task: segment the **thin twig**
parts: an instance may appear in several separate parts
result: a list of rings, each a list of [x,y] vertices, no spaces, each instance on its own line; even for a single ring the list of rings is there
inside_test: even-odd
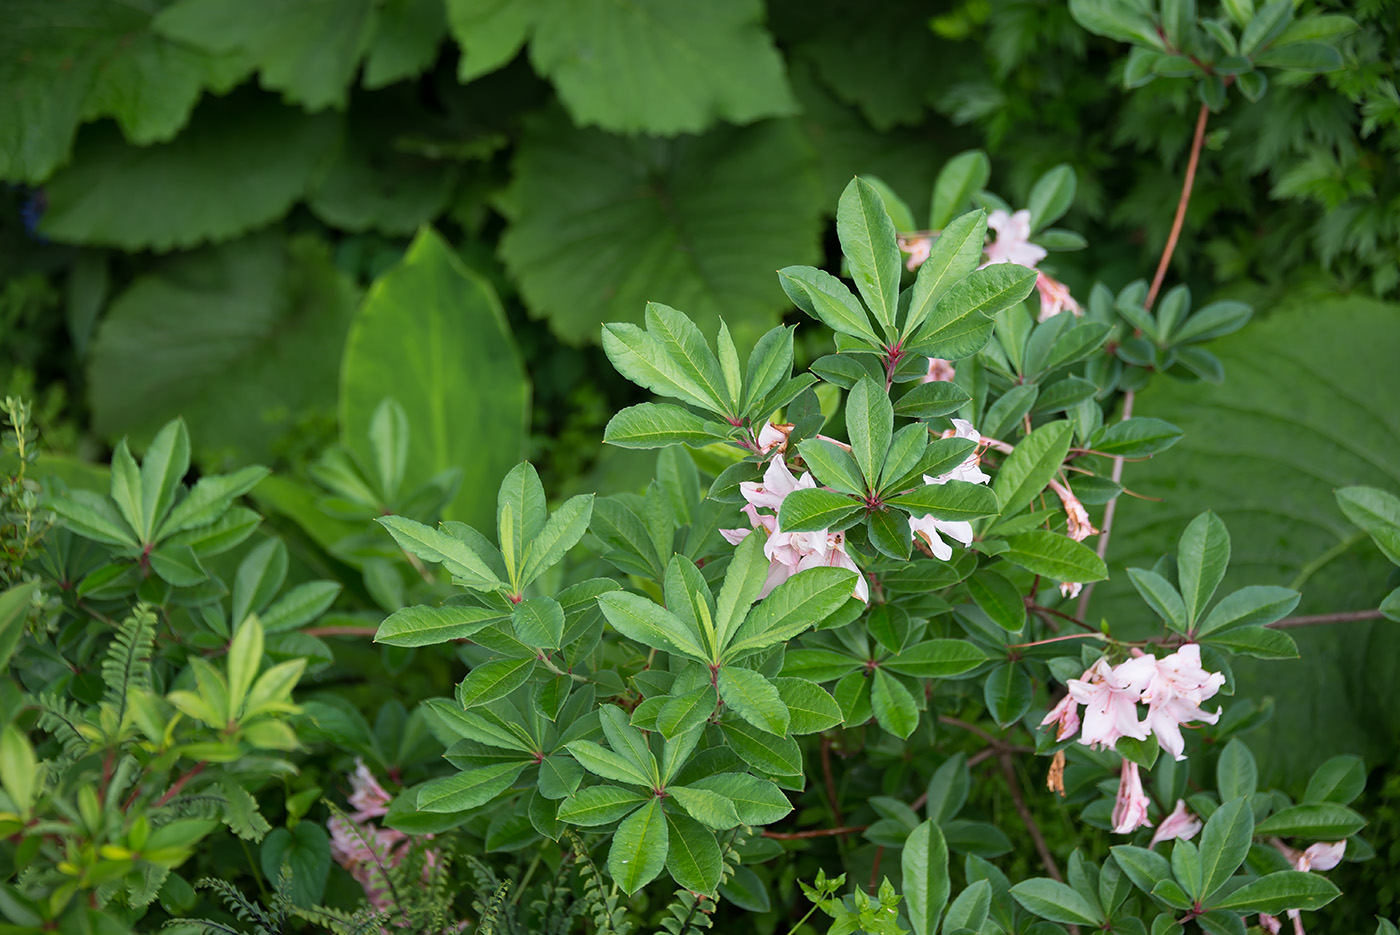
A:
[[[1032,814],[1026,805],[1010,754],[1002,753],[998,758],[1015,806],[1031,838],[1039,856],[1049,876],[1056,881],[1063,882],[1063,877]]]
[[[1292,617],[1273,622],[1264,626],[1275,629],[1285,629],[1299,627],[1380,619],[1386,616],[1378,609],[1365,610]]]
[[[969,732],[983,739],[993,746],[1003,746],[1003,741],[981,728],[958,718],[946,715],[938,715],[938,722],[944,724],[956,727]]]
[[[877,889],[878,883],[878,876],[881,863],[881,860],[885,847],[883,845],[878,846],[873,860],[869,886],[872,896]]]
[[[372,637],[378,633],[378,627],[336,626],[327,626],[302,629],[303,634],[315,637],[337,636]]]
[[[1204,134],[1209,116],[1209,107],[1203,103],[1198,114],[1182,189],[1173,223],[1145,302],[1145,307],[1149,312],[1155,301],[1165,276],[1166,271],[1175,249],[1184,222],[1184,218],[1190,198],[1204,138]]]
[[[165,805],[179,793],[188,782],[204,770],[207,765],[207,762],[199,762],[189,771],[176,780],[168,790],[155,802],[153,807],[158,808]]]
[[[796,832],[781,832],[763,831],[761,837],[779,840],[799,840],[861,833],[867,829],[869,825],[848,826],[826,829],[818,829]]]
[[[1144,303],[1144,310],[1150,311],[1158,295],[1171,259],[1177,245],[1192,191],[1209,115],[1209,108],[1203,103],[1198,114],[1184,179],[1173,223]],[[1111,531],[1118,501],[1116,497],[1106,505],[1097,552],[1100,558],[1106,558]],[[1086,618],[1094,583],[1090,582],[1085,585],[1081,594],[1076,616]],[[1124,393],[1123,421],[1131,417],[1135,395],[1133,389]],[[1115,458],[1110,478],[1115,484],[1121,482],[1123,458]]]

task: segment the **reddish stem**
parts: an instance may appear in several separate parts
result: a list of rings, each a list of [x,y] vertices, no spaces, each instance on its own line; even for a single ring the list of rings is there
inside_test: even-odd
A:
[[[1150,311],[1160,290],[1167,268],[1172,257],[1184,222],[1184,218],[1192,190],[1209,114],[1208,105],[1202,104],[1197,117],[1191,149],[1189,154],[1185,177],[1173,223],[1145,302],[1145,308]]]

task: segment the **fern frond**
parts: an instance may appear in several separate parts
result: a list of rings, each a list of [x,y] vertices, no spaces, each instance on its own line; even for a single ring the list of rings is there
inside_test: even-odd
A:
[[[39,710],[38,727],[53,736],[62,746],[65,756],[76,758],[88,752],[91,744],[84,737],[81,730],[86,721],[79,707],[71,701],[54,693],[46,692],[27,700]]]
[[[601,873],[588,854],[587,847],[577,833],[567,828],[565,832],[575,855],[578,876],[583,885],[581,900],[584,910],[591,917],[597,935],[629,935],[633,925],[625,920],[625,909],[620,906],[616,895],[610,894]]]
[[[116,730],[120,734],[126,719],[129,692],[133,689],[151,690],[151,673],[150,658],[154,648],[156,617],[148,605],[139,605],[119,626],[100,669],[105,686],[103,704],[115,713]]]

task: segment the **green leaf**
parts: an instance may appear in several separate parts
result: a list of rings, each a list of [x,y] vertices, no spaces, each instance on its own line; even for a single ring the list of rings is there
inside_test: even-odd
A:
[[[668,787],[667,791],[690,816],[708,827],[720,830],[727,830],[734,827],[741,822],[735,807],[726,797],[712,790],[673,785]]]
[[[184,497],[176,503],[159,527],[156,539],[161,540],[185,530],[206,526],[216,521],[228,511],[232,500],[250,491],[269,475],[269,469],[258,466],[249,466],[229,474],[202,477]]]
[[[405,408],[410,429],[408,468],[404,484],[412,490],[452,467],[466,472],[457,495],[446,508],[445,515],[483,529],[491,524],[493,502],[485,493],[518,461],[523,445],[531,390],[498,301],[487,283],[466,269],[439,235],[425,228],[413,241],[401,262],[376,280],[359,311],[348,338],[341,371],[340,400],[342,443],[365,463],[374,463],[367,446],[371,419],[382,399],[391,396]]]
[[[736,713],[755,726],[772,734],[782,735],[787,732],[790,716],[775,686],[760,674],[752,670],[726,664],[718,672],[718,689],[721,701]]]
[[[732,660],[786,641],[822,622],[850,599],[857,576],[847,569],[832,567],[818,567],[805,570],[789,578],[777,587],[749,615],[735,633],[732,642],[721,652],[725,659]]]
[[[673,404],[643,403],[622,409],[609,420],[604,433],[604,442],[619,447],[641,449],[662,448],[675,444],[686,444],[697,448],[723,439],[727,436],[721,425]]]
[[[609,785],[600,785],[582,789],[562,802],[557,812],[559,820],[583,827],[594,827],[618,821],[647,801],[650,797],[631,790]]]
[[[504,697],[524,683],[532,673],[535,661],[533,657],[500,659],[489,661],[474,667],[460,685],[457,695],[459,703],[468,708],[488,703]]]
[[[592,741],[579,740],[566,743],[565,748],[586,770],[605,779],[651,788],[653,787],[653,779],[643,768],[621,753],[610,750]]]
[[[1203,638],[1212,645],[1226,649],[1235,654],[1247,655],[1262,659],[1296,659],[1300,655],[1294,639],[1283,631],[1259,626],[1245,626]]]
[[[1216,783],[1221,800],[1225,802],[1254,795],[1257,790],[1257,766],[1252,753],[1246,745],[1237,738],[1233,738],[1222,751],[1216,767]]]
[[[375,89],[385,87],[403,79],[413,77],[428,69],[436,59],[439,46],[447,31],[447,22],[443,5],[435,0],[389,0],[380,6],[375,33],[365,62],[363,83],[366,88]]]
[[[893,676],[881,669],[875,669],[871,686],[871,706],[877,721],[883,729],[903,739],[907,739],[918,726],[919,712],[914,699],[906,688]]]
[[[1165,621],[1169,628],[1179,633],[1185,633],[1191,629],[1184,603],[1180,594],[1166,579],[1154,572],[1131,567],[1128,571],[1129,577],[1143,599],[1154,612]]]
[[[1044,173],[1032,186],[1027,204],[1030,215],[1032,232],[1038,231],[1062,217],[1072,204],[1076,190],[1076,176],[1072,167],[1062,162]]]
[[[1383,553],[1393,562],[1400,564],[1400,498],[1386,491],[1372,487],[1352,486],[1337,491],[1336,500],[1342,511],[1352,522],[1367,532]]]
[[[8,671],[9,661],[25,630],[25,626],[34,594],[38,588],[38,582],[26,582],[10,588],[0,593],[0,670]]]
[[[867,312],[845,284],[835,277],[823,271],[808,266],[791,266],[778,270],[780,284],[792,303],[839,333],[851,335],[874,347],[882,346],[880,340],[871,328]]]
[[[522,588],[521,574],[526,548],[540,534],[547,517],[546,497],[535,468],[528,462],[522,462],[509,470],[500,484],[496,500],[495,521],[502,555],[510,582],[517,595]]]
[[[1318,874],[1290,870],[1272,873],[1247,883],[1213,904],[1211,908],[1247,912],[1259,912],[1271,914],[1280,914],[1289,909],[1315,910],[1329,903],[1342,893],[1336,886]]]
[[[613,835],[608,861],[609,874],[629,896],[657,876],[665,865],[670,843],[666,820],[659,799],[653,798],[624,819]]]
[[[843,494],[820,488],[795,490],[783,499],[779,515],[779,524],[782,530],[788,532],[815,531],[833,528],[842,529],[864,508],[859,502]]]
[[[1127,458],[1145,458],[1167,449],[1179,441],[1183,433],[1178,427],[1159,419],[1142,417],[1135,417],[1102,427],[1091,435],[1088,447],[1099,453]]]
[[[957,814],[967,801],[970,779],[966,755],[959,753],[948,758],[934,773],[927,786],[927,812],[930,820],[941,826],[946,826]]]
[[[1036,271],[1010,264],[995,264],[971,273],[952,285],[933,307],[925,323],[909,341],[909,353],[954,360],[969,356],[981,349],[990,337],[993,317],[1000,312],[1021,302],[1034,290]]]
[[[1343,805],[1332,802],[1305,802],[1278,811],[1258,825],[1258,833],[1318,840],[1334,841],[1348,837],[1361,829],[1367,823],[1359,814]]]
[[[936,935],[939,921],[950,895],[947,846],[942,832],[937,824],[931,821],[925,821],[917,826],[906,839],[901,855],[901,867],[906,907],[915,935]]]
[[[546,570],[558,564],[567,552],[579,542],[591,521],[594,495],[588,494],[573,497],[563,503],[549,517],[540,533],[529,541],[526,547],[524,569],[521,576],[521,586],[530,584]]]
[[[1258,10],[1243,30],[1239,45],[1241,55],[1251,56],[1259,49],[1267,47],[1270,42],[1281,35],[1293,20],[1293,5],[1291,0],[1274,0]]]
[[[691,692],[671,697],[662,708],[657,718],[657,728],[668,741],[704,723],[715,713],[718,697],[714,686],[708,684]]]
[[[195,449],[213,464],[235,452],[242,458],[262,460],[305,428],[300,419],[312,412],[328,415],[333,409],[339,358],[324,349],[342,346],[353,309],[353,286],[333,267],[324,244],[306,237],[285,243],[270,235],[257,235],[229,245],[183,254],[158,264],[115,298],[101,321],[88,361],[95,428],[102,435],[152,432],[178,414],[198,425]],[[218,493],[232,497],[248,489],[240,483]],[[256,476],[248,467],[231,476],[244,482]],[[153,214],[146,202],[135,211]],[[178,524],[194,523],[188,512]]]
[[[334,139],[337,121],[329,116],[308,117],[299,110],[276,106],[263,95],[245,91],[220,99],[208,99],[193,116],[188,127],[170,142],[136,148],[123,141],[115,126],[98,123],[79,138],[72,161],[44,184],[48,206],[40,227],[44,235],[56,241],[117,247],[127,250],[189,248],[206,241],[224,241],[264,226],[283,216],[301,196]],[[270,291],[267,283],[247,282],[238,292]],[[242,335],[247,330],[227,324],[223,330]],[[259,166],[257,173],[243,172],[248,166]]]
[[[540,8],[529,55],[536,72],[551,79],[576,125],[595,125],[620,134],[645,133],[660,136],[699,132],[719,121],[745,125],[761,118],[791,115],[797,111],[780,56],[763,24],[763,8],[753,0],[721,0],[701,10],[679,0],[667,0],[635,6],[596,0],[584,0],[561,7]]]
[[[886,668],[900,674],[918,678],[943,678],[955,676],[975,668],[988,660],[985,652],[969,641],[954,639],[936,639],[920,643],[906,649],[881,664]]]
[[[274,828],[262,842],[259,854],[261,868],[266,879],[279,879],[283,865],[289,865],[292,871],[290,894],[295,905],[306,907],[319,905],[322,901],[332,862],[329,837],[324,829],[314,822],[301,821],[291,828]]]
[[[148,446],[142,460],[140,483],[140,525],[135,528],[143,542],[153,542],[157,527],[166,517],[181,481],[189,469],[190,457],[189,437],[183,421],[177,419],[165,424]]]
[[[789,814],[793,809],[785,794],[771,781],[741,773],[721,773],[700,779],[688,784],[693,789],[704,789],[715,793],[732,803],[741,823],[752,826],[758,826],[770,824]]]
[[[1258,55],[1254,60],[1254,64],[1259,67],[1272,67],[1307,73],[1320,73],[1334,71],[1342,68],[1344,63],[1340,51],[1332,45],[1322,42],[1296,42],[1283,47],[1273,47]]]
[[[1210,611],[1197,629],[1198,635],[1202,636],[1242,627],[1272,623],[1287,616],[1297,605],[1301,595],[1296,591],[1288,588],[1255,585],[1243,588],[1224,597]]]
[[[526,120],[526,132],[516,152],[511,184],[499,201],[510,220],[499,253],[529,309],[549,319],[552,331],[572,343],[597,339],[600,321],[637,321],[663,282],[667,302],[686,311],[705,331],[714,327],[722,314],[743,344],[774,325],[787,304],[772,275],[779,266],[817,260],[823,206],[811,168],[812,152],[796,126],[780,120],[739,128],[723,127],[701,136],[662,140],[618,136],[572,126],[558,114]],[[651,180],[639,190],[637,178]],[[564,242],[560,231],[572,232]]]
[[[1027,610],[1025,601],[1019,589],[1000,573],[989,569],[981,569],[965,582],[972,599],[995,624],[1011,633],[1019,633],[1025,625]]]
[[[896,231],[880,193],[867,181],[855,177],[843,192],[837,208],[837,230],[843,253],[847,259],[853,280],[866,304],[885,327],[887,335],[894,336],[899,300],[901,269],[901,254],[896,242]]]
[[[1309,781],[1302,801],[1309,803],[1332,803],[1344,805],[1351,803],[1364,791],[1366,780],[1366,771],[1364,762],[1361,758],[1350,755],[1342,755],[1331,758],[1318,767]]]
[[[48,502],[49,507],[62,518],[67,526],[81,536],[111,545],[139,547],[140,543],[128,524],[112,505],[110,500],[91,491],[78,489],[69,491],[66,495],[52,498]]]
[[[1201,862],[1198,850],[1189,840],[1178,839],[1173,841],[1171,858],[1174,875],[1194,904],[1205,897]]]
[[[893,430],[893,414],[892,405],[885,391],[872,380],[866,376],[848,394],[846,402],[846,423],[854,458],[868,482],[873,485],[879,477],[889,446]]]
[[[1228,567],[1230,555],[1230,536],[1222,521],[1214,513],[1206,512],[1195,518],[1182,534],[1178,551],[1178,576],[1184,601],[1188,625],[1193,625],[1212,597]]]
[[[470,544],[447,533],[399,516],[379,517],[376,521],[386,528],[402,548],[426,561],[440,563],[453,577],[462,581],[469,587],[485,590],[504,585],[486,562]]]
[[[1116,0],[1070,0],[1069,11],[1077,23],[1090,32],[1125,43],[1139,43],[1160,49],[1166,46],[1152,19],[1137,5]]]
[[[1167,858],[1149,849],[1128,845],[1119,845],[1111,848],[1114,860],[1133,884],[1145,893],[1150,893],[1158,882],[1171,878],[1172,872]]]
[[[329,107],[343,107],[357,67],[372,35],[374,7],[372,0],[318,0],[288,8],[273,0],[179,0],[158,14],[154,25],[160,34],[215,53],[243,55],[259,68],[261,86],[283,92],[287,100],[314,112]]]
[[[1022,666],[1009,662],[995,668],[988,674],[984,687],[984,700],[989,712],[1000,726],[1007,727],[1021,719],[1029,709],[1033,692],[1029,677]]]
[[[945,235],[954,216],[975,200],[976,196],[986,185],[990,177],[990,163],[986,154],[979,150],[972,150],[958,154],[949,160],[940,171],[934,186],[930,208],[930,227],[934,230],[942,230]],[[982,242],[978,242],[978,254],[982,253]]]
[[[288,556],[286,547],[281,540],[269,539],[250,550],[238,567],[233,584],[231,606],[231,620],[236,628],[251,614],[259,613],[281,588],[288,570]]]
[[[1231,877],[1243,863],[1249,851],[1255,829],[1253,818],[1247,799],[1237,798],[1225,802],[1208,818],[1201,836],[1199,846],[1204,884],[1203,891],[1207,894],[1212,894]]]
[[[755,768],[769,774],[779,776],[802,776],[802,752],[796,741],[789,737],[780,737],[738,720],[728,720],[722,726],[725,738],[741,760]]]
[[[946,521],[972,520],[997,514],[999,506],[995,492],[984,486],[957,480],[951,480],[942,484],[925,484],[909,492],[892,497],[887,500],[889,504],[905,508],[917,516],[931,515],[936,519]]]
[[[561,647],[565,626],[564,613],[558,602],[551,598],[542,596],[526,600],[515,606],[512,621],[516,633],[522,641],[531,646],[555,649]]]
[[[697,634],[693,633],[677,616],[643,596],[615,590],[599,596],[597,602],[607,620],[619,633],[644,646],[660,648],[670,652],[686,655],[701,661],[709,661],[709,655],[702,646]]]
[[[795,327],[778,327],[770,330],[758,340],[749,356],[745,370],[743,399],[745,414],[756,418],[766,416],[767,412],[757,411],[765,397],[783,381],[791,376]]]
[[[192,587],[202,583],[209,579],[210,575],[201,565],[194,551],[189,546],[176,544],[165,544],[151,552],[149,558],[152,570],[163,580],[177,587]]]
[[[459,812],[479,807],[493,799],[511,785],[528,764],[527,760],[506,762],[471,770],[447,777],[430,781],[419,787],[417,795],[417,808],[421,811],[439,813]]]
[[[1042,530],[1035,530],[1010,537],[1006,540],[1008,547],[1001,557],[1034,573],[1060,581],[1088,582],[1101,580],[1107,577],[1107,570],[1103,561],[1090,548],[1063,535]]]
[[[946,292],[955,284],[974,271],[981,261],[986,237],[986,211],[978,210],[965,214],[948,224],[931,245],[929,256],[920,267],[911,290],[906,316],[901,333],[906,339],[917,331]],[[945,173],[962,157],[955,157],[945,169]],[[986,157],[982,153],[968,154],[981,157],[984,165]],[[935,189],[935,201],[940,196]]]
[[[1056,421],[1040,426],[1018,442],[1012,452],[1003,461],[992,482],[992,489],[1001,505],[1003,518],[1013,516],[1029,506],[1061,468],[1073,436],[1073,425],[1068,421]]]
[[[931,419],[953,414],[969,402],[970,398],[965,390],[953,383],[942,381],[917,384],[899,398],[894,405],[894,413],[900,417],[919,419]]]
[[[1082,896],[1066,884],[1044,878],[1037,878],[1019,883],[1011,887],[1010,892],[1017,902],[1034,915],[1056,922],[1094,926],[1101,924],[1101,914]]]
[[[721,850],[714,834],[698,822],[683,815],[668,812],[665,817],[669,830],[669,848],[666,858],[666,868],[679,886],[696,893],[715,894],[723,869]]]
[[[828,692],[815,683],[802,678],[786,677],[772,680],[790,714],[788,730],[793,735],[809,734],[829,729],[841,723],[842,717],[840,707]]]
[[[975,932],[980,931],[985,924],[989,914],[993,892],[991,883],[984,879],[969,884],[948,907],[943,929],[949,933],[964,930]]]
[[[850,452],[824,439],[812,438],[803,440],[798,446],[798,450],[806,464],[821,483],[843,493],[859,496],[866,491],[867,485],[862,475],[862,470]],[[852,418],[848,410],[848,419]]]

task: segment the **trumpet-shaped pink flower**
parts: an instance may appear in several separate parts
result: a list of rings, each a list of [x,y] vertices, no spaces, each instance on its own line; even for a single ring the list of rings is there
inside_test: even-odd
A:
[[[1157,827],[1149,844],[1149,849],[1162,841],[1176,839],[1189,840],[1202,829],[1202,821],[1187,810],[1185,800],[1178,799],[1175,808]]]
[[[1346,840],[1334,842],[1319,842],[1311,845],[1293,859],[1293,863],[1296,870],[1306,872],[1315,870],[1320,871],[1326,871],[1335,868],[1343,858],[1346,847]]]
[[[1071,496],[1062,501],[1066,512],[1067,520],[1067,530],[1069,537],[1075,541],[1082,541],[1088,537],[1099,532],[1092,524],[1086,510],[1081,501]]]
[[[1078,302],[1072,297],[1067,287],[1061,282],[1040,271],[1036,281],[1036,288],[1039,295],[1041,307],[1037,320],[1042,323],[1066,310],[1070,311],[1077,317],[1082,315],[1082,309]]]
[[[965,547],[971,544],[973,537],[973,529],[970,522],[938,520],[929,513],[921,517],[911,517],[909,522],[912,534],[916,540],[922,539],[936,559],[946,561],[952,558],[952,549],[939,535],[945,535],[959,542]],[[980,454],[975,450],[964,462],[937,477],[922,475],[926,485],[943,485],[953,480],[986,484],[992,478],[980,469]],[[954,429],[944,436],[965,438],[980,442],[980,436],[970,422],[960,419],[953,419]]]
[[[996,232],[996,239],[985,248],[985,261],[981,267],[1002,263],[1012,263],[1032,268],[1047,256],[1047,250],[1030,242],[1030,212],[1024,209],[1010,214],[1002,210],[993,211],[988,217],[986,226]]]
[[[1148,725],[1138,720],[1137,707],[1142,691],[1150,677],[1150,672],[1141,671],[1140,659],[1134,659],[1115,668],[1100,658],[1081,679],[1070,679],[1067,686],[1070,696],[1085,707],[1080,743],[1112,750],[1120,736],[1142,740],[1151,733]]]
[[[350,816],[354,822],[362,822],[370,818],[381,817],[387,813],[392,798],[380,784],[361,759],[357,757],[355,770],[351,777],[352,792],[348,797],[348,802],[355,810]]]
[[[1114,833],[1128,834],[1140,827],[1153,825],[1146,815],[1151,800],[1144,793],[1137,764],[1125,759],[1123,763],[1119,787],[1112,816]]]
[[[1059,589],[1063,597],[1067,599],[1072,599],[1077,598],[1083,588],[1083,584],[1078,582],[1060,582]]]
[[[927,374],[921,379],[920,383],[941,382],[951,382],[955,379],[956,373],[955,369],[950,361],[940,358],[929,358],[929,368]]]
[[[1079,704],[1072,696],[1067,694],[1055,707],[1050,710],[1039,725],[1043,727],[1058,723],[1056,734],[1056,741],[1061,741],[1073,735],[1080,728]]]
[[[790,424],[776,425],[768,421],[757,436],[758,450],[763,454],[768,454],[775,448],[781,448],[785,447],[789,434],[794,427]]]
[[[763,550],[770,561],[769,573],[759,596],[764,597],[785,580],[805,569],[824,566],[842,567],[856,572],[859,577],[852,593],[864,602],[869,600],[869,585],[846,551],[844,533],[827,530],[804,532],[786,532],[780,528],[777,515],[785,498],[795,490],[815,488],[817,482],[809,472],[798,479],[792,474],[781,457],[775,457],[770,463],[761,483],[743,482],[739,487],[748,504],[742,509],[754,529],[722,529],[720,534],[733,545],[740,543],[755,529],[763,529],[767,537]],[[760,513],[758,508],[771,509],[773,514]]]
[[[1281,928],[1281,921],[1275,916],[1263,913],[1260,913],[1258,917],[1260,928],[1271,935],[1279,935]]]
[[[901,236],[897,238],[897,243],[900,250],[909,255],[905,265],[911,271],[918,269],[928,258],[931,252],[932,238],[928,236]]]
[[[1181,725],[1194,721],[1214,724],[1219,720],[1220,710],[1210,713],[1199,706],[1218,692],[1225,680],[1224,674],[1207,672],[1201,665],[1199,644],[1189,643],[1159,661],[1148,655],[1132,661],[1152,660],[1149,680],[1142,691],[1142,700],[1149,705],[1147,722],[1162,748],[1178,760],[1185,759]]]

